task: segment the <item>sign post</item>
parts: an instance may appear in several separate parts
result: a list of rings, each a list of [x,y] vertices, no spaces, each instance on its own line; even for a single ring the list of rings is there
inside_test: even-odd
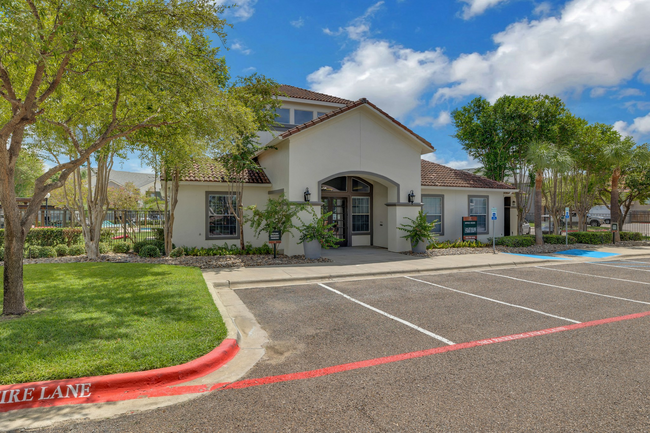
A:
[[[493,231],[492,229],[493,237],[492,235],[493,241],[493,253],[496,254],[496,236],[495,225],[497,218],[497,208],[492,206],[491,211],[491,218],[493,226]]]
[[[462,217],[462,241],[473,240],[477,240],[477,217]]]
[[[568,223],[570,216],[570,211],[569,207],[566,207],[565,210],[565,224],[566,240],[566,244],[568,247]]]
[[[269,233],[269,244],[273,244],[274,259],[278,258],[277,257],[277,244],[281,243],[281,239],[282,235],[280,230],[274,230]]]
[[[613,238],[613,244],[615,244],[616,234],[616,233],[618,230],[618,223],[611,222],[611,229]]]

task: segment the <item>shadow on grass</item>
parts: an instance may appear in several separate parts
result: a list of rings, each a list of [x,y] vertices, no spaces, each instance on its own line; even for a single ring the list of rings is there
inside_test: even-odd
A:
[[[25,291],[28,308],[39,311],[17,319],[0,321],[0,384],[145,370],[186,362],[212,350],[226,335],[225,327],[208,291],[200,271],[193,268],[142,264],[87,263],[47,264],[25,266]]]

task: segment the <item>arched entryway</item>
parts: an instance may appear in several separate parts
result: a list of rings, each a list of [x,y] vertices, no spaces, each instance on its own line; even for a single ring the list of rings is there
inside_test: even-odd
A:
[[[320,191],[323,213],[332,213],[328,219],[328,223],[333,225],[334,233],[339,240],[339,246],[354,246],[353,237],[368,239],[368,245],[372,245],[373,227],[373,186],[371,182],[360,177],[354,176],[338,176],[320,183]]]

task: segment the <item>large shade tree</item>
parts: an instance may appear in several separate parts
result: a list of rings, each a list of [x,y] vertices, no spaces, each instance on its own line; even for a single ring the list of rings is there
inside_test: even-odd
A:
[[[209,0],[196,0],[189,2],[157,0],[140,0],[136,2],[77,0],[8,0],[0,3],[0,182],[0,200],[3,205],[5,224],[5,253],[3,315],[22,314],[27,311],[24,297],[22,263],[24,241],[46,194],[64,185],[67,179],[96,152],[115,140],[125,138],[140,130],[179,123],[178,108],[215,94],[215,73],[226,68],[207,38],[209,32],[223,38],[224,21],[219,17],[224,8]],[[20,213],[15,198],[15,168],[29,144],[28,134],[47,129],[59,131],[63,156],[67,146],[74,146],[76,153],[72,158],[62,160],[36,179],[31,201],[25,212]],[[88,132],[86,140],[78,140],[82,133]]]

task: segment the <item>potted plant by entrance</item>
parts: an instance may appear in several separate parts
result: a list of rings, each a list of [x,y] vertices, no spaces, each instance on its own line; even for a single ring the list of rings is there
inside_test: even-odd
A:
[[[322,248],[328,249],[331,248],[338,248],[338,239],[335,235],[332,229],[335,224],[328,224],[328,218],[332,215],[331,211],[318,217],[313,207],[310,207],[313,219],[310,223],[305,223],[297,229],[301,232],[299,244],[303,244],[306,259],[319,259],[321,256]]]
[[[424,212],[420,210],[417,217],[414,219],[407,217],[404,218],[411,222],[409,223],[403,224],[398,228],[406,233],[406,235],[401,237],[410,241],[413,253],[426,253],[426,248],[428,244],[435,240],[435,235],[432,231],[437,223],[436,221],[429,223]]]

